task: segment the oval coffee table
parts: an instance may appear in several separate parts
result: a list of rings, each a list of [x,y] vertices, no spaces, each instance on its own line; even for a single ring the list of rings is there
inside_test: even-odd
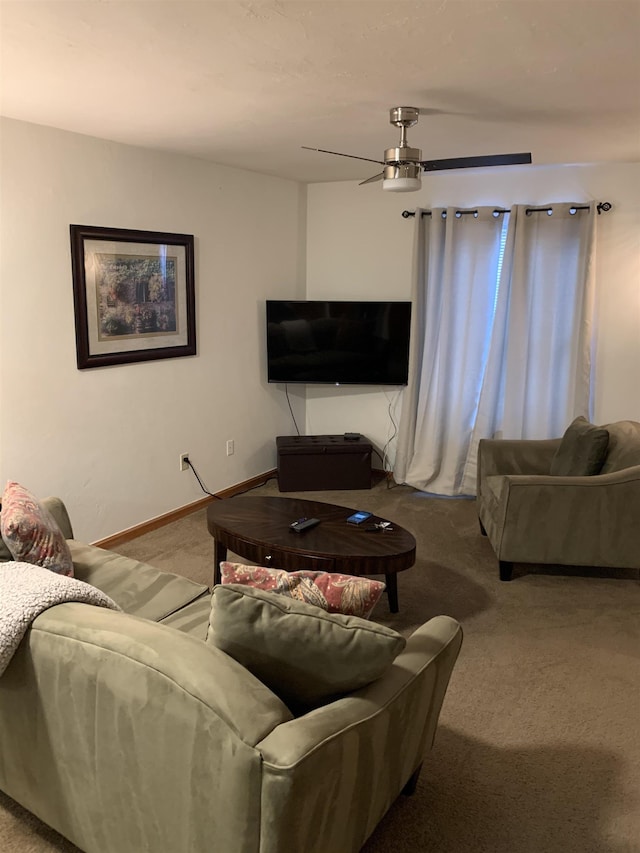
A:
[[[257,564],[291,571],[306,569],[356,575],[384,574],[391,613],[398,613],[397,573],[411,567],[415,562],[416,541],[412,534],[392,522],[392,532],[368,531],[366,525],[387,520],[374,516],[360,526],[348,524],[346,519],[357,510],[326,503],[299,499],[268,496],[239,496],[213,502],[207,509],[207,528],[214,539],[214,584],[220,583],[220,562],[226,560],[228,550]],[[320,524],[299,534],[290,531],[291,523],[303,517],[320,519]]]

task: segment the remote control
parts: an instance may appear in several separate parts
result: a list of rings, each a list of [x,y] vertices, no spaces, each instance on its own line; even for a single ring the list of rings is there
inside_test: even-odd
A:
[[[313,527],[317,526],[320,522],[320,520],[316,518],[305,518],[297,520],[290,525],[290,530],[297,533],[301,533]]]

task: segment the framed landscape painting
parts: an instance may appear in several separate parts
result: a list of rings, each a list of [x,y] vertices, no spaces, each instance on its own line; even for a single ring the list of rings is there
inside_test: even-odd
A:
[[[196,355],[194,263],[194,239],[192,235],[75,225],[70,225],[75,317],[77,361],[79,369],[167,358]]]

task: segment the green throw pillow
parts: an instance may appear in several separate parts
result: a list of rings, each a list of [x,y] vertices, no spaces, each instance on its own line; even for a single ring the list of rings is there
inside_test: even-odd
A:
[[[587,421],[584,417],[580,416],[573,421],[565,432],[560,445],[552,461],[550,473],[557,476],[588,476],[600,473],[606,457],[609,440],[609,432],[604,428],[595,426]]]
[[[380,677],[406,645],[405,637],[392,630],[358,617],[329,613],[314,605],[244,585],[228,584],[214,587],[208,641],[238,661],[292,708],[301,709],[318,705],[324,701],[360,688]]]

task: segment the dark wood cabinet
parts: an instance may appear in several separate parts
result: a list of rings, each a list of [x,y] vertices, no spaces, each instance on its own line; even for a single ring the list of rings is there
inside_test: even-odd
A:
[[[277,454],[278,484],[280,492],[313,490],[370,489],[372,484],[372,444],[363,436],[350,440],[341,435],[320,435],[318,436],[280,436],[276,438]]]

